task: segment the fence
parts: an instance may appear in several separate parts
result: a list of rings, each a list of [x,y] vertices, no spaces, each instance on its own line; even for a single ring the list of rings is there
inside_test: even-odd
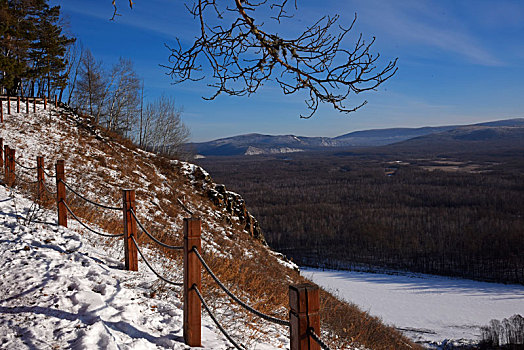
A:
[[[18,96],[14,97],[8,95],[4,96],[0,96],[0,122],[3,123],[4,114],[3,109],[3,104],[5,100],[7,107],[7,114],[10,115],[11,113],[11,101],[14,100],[16,101],[16,112],[19,113],[21,112],[21,103],[25,101],[25,112],[26,114],[30,113],[30,105],[32,102],[33,113],[36,113],[36,106],[37,102],[42,103],[44,110],[46,110],[48,101],[47,97],[41,97],[43,98],[35,97],[22,97]],[[57,95],[54,95],[54,106],[57,107],[59,103]]]
[[[188,346],[202,347],[201,336],[201,312],[202,306],[218,328],[236,349],[246,349],[234,340],[213,314],[202,293],[201,282],[202,267],[222,290],[234,301],[247,311],[267,321],[289,328],[291,350],[310,350],[329,349],[320,337],[319,291],[317,286],[310,284],[289,285],[289,320],[280,319],[263,313],[248,305],[230,291],[213,272],[202,256],[201,237],[201,219],[194,216],[179,199],[178,203],[192,216],[184,219],[184,246],[174,246],[163,243],[147,230],[137,217],[135,201],[135,189],[122,189],[122,207],[117,207],[92,201],[75,189],[66,181],[65,160],[58,160],[55,165],[55,175],[51,174],[45,170],[43,157],[36,156],[36,166],[32,167],[21,163],[17,160],[15,150],[4,144],[0,137],[0,168],[4,166],[4,185],[13,188],[17,180],[30,185],[36,185],[36,198],[42,204],[46,195],[56,196],[56,204],[59,226],[67,227],[69,214],[82,226],[92,233],[105,237],[116,238],[123,237],[125,270],[138,271],[138,256],[157,277],[166,283],[183,287],[183,327],[184,341]],[[183,283],[175,282],[164,277],[153,268],[137,243],[139,227],[156,245],[172,250],[183,251]],[[97,231],[82,221],[69,206],[67,199],[68,191],[77,197],[101,209],[112,211],[123,211],[122,234],[109,234]],[[35,171],[36,181],[29,181],[20,176],[16,178],[17,166],[25,171]],[[56,191],[52,191],[46,184],[45,177],[55,178]],[[8,96],[8,114],[10,114],[10,101]]]

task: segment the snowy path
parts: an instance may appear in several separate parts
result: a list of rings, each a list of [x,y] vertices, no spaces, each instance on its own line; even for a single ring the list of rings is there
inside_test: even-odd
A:
[[[149,298],[150,286],[156,279],[146,272],[133,273],[122,270],[122,264],[117,253],[102,244],[93,246],[88,239],[72,230],[59,228],[53,224],[56,220],[54,214],[47,211],[32,212],[32,203],[0,186],[0,349],[155,349],[160,348],[185,349],[182,336],[182,304],[176,296],[167,301]],[[203,344],[210,349],[225,349],[229,347],[227,341],[218,334],[208,319],[203,319]],[[30,223],[25,219],[28,215],[33,217]]]
[[[480,327],[487,325],[491,319],[501,319],[517,314],[524,315],[524,286],[489,283],[419,274],[399,275],[376,274],[347,271],[308,269],[302,269],[302,275],[349,301],[354,303],[371,314],[382,318],[384,322],[404,330],[406,335],[417,341],[442,341],[446,339],[463,339],[467,342],[480,339]]]

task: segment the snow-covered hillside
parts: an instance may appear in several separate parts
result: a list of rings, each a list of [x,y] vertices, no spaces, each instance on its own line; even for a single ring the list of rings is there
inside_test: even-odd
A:
[[[123,253],[121,240],[95,237],[69,217],[69,230],[56,228],[54,197],[50,196],[41,208],[30,201],[36,194],[36,156],[44,156],[47,186],[55,191],[54,165],[57,160],[65,160],[65,176],[69,187],[66,202],[83,222],[99,231],[114,234],[122,233],[122,210],[101,210],[73,193],[73,188],[88,199],[118,209],[122,202],[122,189],[136,189],[136,217],[155,238],[169,245],[182,245],[182,219],[189,216],[183,205],[202,220],[202,253],[204,260],[232,292],[259,311],[281,319],[289,318],[289,286],[306,282],[294,265],[266,246],[255,218],[247,211],[244,199],[215,183],[201,167],[184,162],[163,158],[136,148],[128,141],[92,125],[90,117],[77,115],[69,109],[37,107],[37,112],[4,114],[4,123],[0,124],[0,136],[5,144],[16,149],[17,180],[14,194],[3,191],[0,198],[2,217],[0,224],[2,257],[0,263],[2,270],[0,297],[2,337],[11,347],[21,347],[24,340],[29,348],[47,347],[41,341],[57,344],[48,347],[107,348],[126,348],[182,347],[179,290],[156,278],[140,260],[138,273],[122,271]],[[334,348],[412,349],[414,345],[398,332],[351,305],[321,290],[321,335]],[[289,346],[289,330],[286,326],[270,323],[245,311],[222,291],[205,272],[201,283],[204,296],[219,320],[235,340],[251,349],[285,348]],[[164,251],[143,233],[138,242],[153,266],[164,277],[180,282],[182,278],[182,254]],[[204,322],[204,346],[208,348],[230,347],[207,318]]]
[[[6,348],[12,349],[25,342],[28,348],[47,348],[46,342],[58,348],[132,348],[183,347],[180,293],[155,277],[140,260],[139,274],[122,271],[123,249],[121,239],[103,239],[88,232],[70,217],[68,223],[71,230],[58,229],[52,199],[49,212],[25,198],[34,197],[36,171],[17,166],[17,195],[3,187],[0,196],[0,229],[2,274],[0,281],[2,344],[5,337]],[[137,214],[143,224],[161,240],[181,245],[182,218],[189,216],[177,203],[180,199],[197,215],[203,218],[203,249],[212,265],[223,259],[245,254],[247,246],[260,256],[268,257],[285,269],[286,262],[270,252],[261,240],[255,239],[229,203],[214,204],[206,195],[215,186],[200,167],[178,161],[166,161],[155,155],[111,140],[89,124],[89,120],[62,109],[37,105],[37,113],[13,113],[7,116],[4,102],[4,123],[0,125],[0,136],[4,144],[16,149],[16,162],[29,168],[35,166],[37,156],[44,156],[46,173],[53,175],[55,160],[66,159],[66,181],[89,199],[115,207],[121,206],[121,188],[137,189]],[[286,328],[257,323],[238,310],[225,295],[206,296],[218,318],[225,324],[237,341],[258,349],[271,349],[286,346],[289,342]],[[97,230],[111,234],[120,233],[122,229],[121,211],[99,210],[69,193],[67,200],[83,221]],[[168,258],[143,237],[140,242],[155,268],[170,279],[182,281],[181,254]],[[207,319],[203,323],[204,345],[209,348],[226,348],[232,345],[214,332],[218,329]],[[50,190],[54,190],[54,178],[47,177],[46,182]],[[205,284],[206,294],[214,291],[209,284]],[[251,217],[244,209],[241,213],[245,220]]]
[[[56,226],[56,212],[37,208],[35,204],[18,193],[0,186],[0,328],[0,344],[3,349],[161,349],[185,349],[182,328],[182,304],[179,291],[175,288],[161,298],[155,298],[151,291],[159,280],[144,267],[138,272],[123,271],[121,245],[108,245],[96,235],[86,233],[80,225],[73,223],[69,229]],[[228,349],[230,345],[208,317],[203,317],[203,345],[210,349]],[[252,347],[259,349],[275,349],[274,345],[258,342]],[[158,264],[161,257],[153,254],[153,263]],[[287,334],[282,334],[280,339],[285,341]]]

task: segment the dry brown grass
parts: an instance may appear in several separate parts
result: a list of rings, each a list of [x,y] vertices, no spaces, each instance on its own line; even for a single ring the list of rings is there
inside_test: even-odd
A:
[[[298,272],[290,270],[278,263],[259,242],[248,247],[253,256],[246,258],[243,253],[244,249],[238,247],[227,251],[235,257],[233,259],[221,258],[211,254],[205,257],[212,269],[236,294],[250,300],[258,310],[271,315],[287,319],[289,299],[288,295],[289,285],[310,282],[300,276]],[[324,290],[321,290],[321,317],[322,329],[329,334],[328,341],[329,345],[338,349],[346,349],[359,344],[371,349],[411,349],[419,348],[394,329],[386,326],[378,318],[373,317]],[[249,242],[247,238],[243,243]]]

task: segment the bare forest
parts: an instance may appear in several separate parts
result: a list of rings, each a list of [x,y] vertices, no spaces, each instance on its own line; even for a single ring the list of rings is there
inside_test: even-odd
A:
[[[297,154],[286,157],[217,158],[200,160],[217,182],[225,182],[228,189],[241,193],[260,222],[264,235],[271,247],[285,254],[299,264],[335,268],[356,268],[363,269],[388,268],[501,282],[524,283],[524,195],[524,162],[522,158],[496,154],[482,156],[467,155],[450,158],[427,159],[414,155],[400,159],[396,156],[344,153],[339,155],[319,154]]]

